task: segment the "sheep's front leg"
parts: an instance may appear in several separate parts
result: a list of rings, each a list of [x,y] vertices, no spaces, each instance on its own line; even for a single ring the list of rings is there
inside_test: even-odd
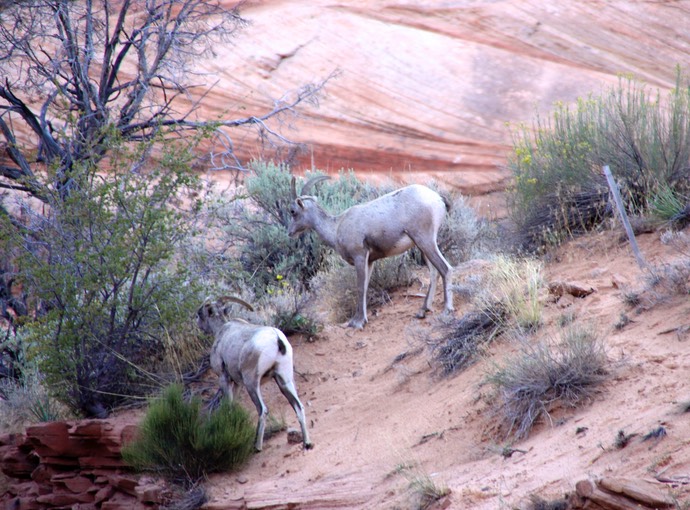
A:
[[[357,311],[354,317],[349,321],[348,326],[358,329],[363,329],[364,325],[368,322],[367,315],[367,308],[366,299],[372,265],[368,260],[369,254],[367,251],[364,255],[355,259],[355,264],[357,279],[358,300]]]
[[[426,316],[427,312],[431,311],[432,307],[433,300],[436,292],[436,288],[438,276],[438,273],[428,258],[424,256],[426,262],[429,269],[430,281],[427,294],[421,308],[417,314],[416,317],[423,320]]]

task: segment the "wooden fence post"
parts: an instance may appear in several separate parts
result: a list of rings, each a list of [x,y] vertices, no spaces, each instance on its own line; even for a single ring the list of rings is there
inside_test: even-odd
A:
[[[635,236],[625,211],[619,189],[615,181],[608,165],[604,165],[603,169],[607,182],[612,194],[621,220],[623,224],[635,257],[640,268],[644,270],[648,270],[649,266],[642,255],[637,244]]]

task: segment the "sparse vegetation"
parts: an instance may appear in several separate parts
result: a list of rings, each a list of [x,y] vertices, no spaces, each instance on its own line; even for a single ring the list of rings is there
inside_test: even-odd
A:
[[[579,327],[572,327],[563,331],[560,342],[539,341],[532,345],[523,341],[519,354],[491,373],[487,379],[495,389],[495,412],[506,435],[520,439],[526,437],[535,423],[543,416],[549,417],[549,412],[556,403],[572,407],[580,405],[590,399],[598,384],[606,377],[607,358],[602,341],[590,329]]]
[[[541,264],[533,259],[515,259],[505,256],[498,256],[494,260],[485,283],[481,286],[482,291],[473,298],[473,309],[460,318],[440,319],[436,321],[433,336],[426,342],[431,346],[434,359],[440,365],[444,375],[448,375],[475,362],[488,345],[496,338],[506,332],[511,331],[517,334],[533,332],[540,326],[542,313],[541,292],[544,285]]]
[[[238,404],[224,399],[216,410],[205,415],[199,398],[192,398],[188,403],[184,399],[181,385],[171,385],[162,397],[152,401],[145,417],[139,427],[139,435],[135,441],[123,447],[122,454],[125,461],[137,470],[150,470],[170,477],[175,481],[189,487],[193,486],[207,474],[238,469],[253,453],[254,426],[250,421],[248,413]]]
[[[422,473],[414,477],[410,481],[410,488],[417,496],[419,500],[417,508],[420,510],[426,509],[434,503],[450,494],[450,489],[444,485],[439,485],[432,479],[430,475]]]
[[[417,465],[407,462],[398,464],[395,469],[394,473],[403,475],[409,482],[408,487],[416,499],[414,507],[418,510],[424,510],[430,507],[434,503],[450,494],[450,489],[446,486],[442,484],[440,485],[433,480],[431,475],[424,471]]]
[[[542,274],[543,267],[541,262],[535,259],[516,259],[505,256],[498,256],[494,260],[485,292],[477,296],[476,301],[480,303],[488,303],[491,307],[492,303],[500,303],[505,309],[508,320],[513,322],[516,327],[524,331],[533,331],[540,326],[543,306],[540,300],[544,282]]]
[[[622,449],[626,447],[630,442],[637,434],[636,433],[628,434],[621,428],[617,433],[614,440],[614,447],[617,449]]]

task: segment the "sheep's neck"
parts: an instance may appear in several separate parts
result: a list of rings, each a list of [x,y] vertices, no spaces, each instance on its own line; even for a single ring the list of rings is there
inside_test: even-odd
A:
[[[317,211],[316,221],[314,223],[314,229],[326,245],[334,249],[336,245],[338,218],[329,214],[319,207]]]

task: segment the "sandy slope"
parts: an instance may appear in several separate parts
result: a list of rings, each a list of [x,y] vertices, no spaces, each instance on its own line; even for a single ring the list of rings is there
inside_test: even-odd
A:
[[[419,287],[397,292],[392,303],[381,308],[364,331],[356,332],[337,325],[328,326],[322,337],[312,343],[294,337],[299,390],[307,406],[315,449],[304,452],[300,446],[287,444],[285,432],[271,439],[239,475],[215,475],[208,484],[211,500],[206,508],[415,508],[416,495],[409,488],[410,479],[422,475],[450,488],[449,508],[497,509],[514,508],[533,494],[552,499],[572,490],[579,479],[609,475],[651,479],[657,474],[687,481],[690,474],[690,415],[679,410],[682,403],[689,400],[690,341],[684,332],[690,324],[690,302],[685,294],[661,299],[664,292],[656,288],[655,304],[639,314],[624,303],[623,294],[646,289],[646,281],[618,233],[605,232],[574,241],[552,253],[545,269],[548,280],[578,281],[597,289],[588,297],[547,303],[543,335],[554,335],[560,317],[571,313],[579,324],[592,323],[604,338],[608,349],[611,376],[593,402],[576,410],[555,410],[550,423],[539,423],[528,439],[511,445],[520,451],[505,459],[499,451],[509,443],[495,435],[496,425],[488,409],[490,390],[481,382],[493,363],[499,363],[518,349],[514,343],[504,339],[494,345],[488,358],[452,378],[438,378],[427,351],[414,354],[432,323],[415,320]],[[658,233],[640,236],[639,243],[649,262],[659,268],[680,255],[677,250],[660,243]],[[295,427],[295,417],[270,384],[264,386],[273,412]],[[625,449],[613,447],[618,430],[636,435]],[[642,441],[641,436],[663,425],[668,435],[660,440]],[[689,498],[686,486],[668,487],[681,500]],[[615,328],[623,312],[632,320],[622,329]],[[466,303],[456,302],[458,315],[468,308]],[[475,266],[458,267],[459,278]],[[394,360],[403,353],[410,354],[399,363]]]

